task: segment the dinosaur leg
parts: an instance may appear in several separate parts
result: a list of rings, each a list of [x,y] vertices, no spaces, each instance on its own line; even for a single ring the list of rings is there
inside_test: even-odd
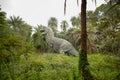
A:
[[[62,50],[59,50],[59,53],[64,54],[66,53]]]

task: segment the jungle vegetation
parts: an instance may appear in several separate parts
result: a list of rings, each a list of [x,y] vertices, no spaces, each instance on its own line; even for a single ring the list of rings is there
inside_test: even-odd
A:
[[[86,11],[86,23],[81,25],[81,23],[83,23],[82,16],[85,13],[81,13],[76,16],[71,17],[70,21],[71,21],[72,26],[69,26],[68,22],[65,20],[61,21],[60,28],[61,26],[61,31],[58,30],[58,22],[57,18],[53,17],[51,17],[48,21],[48,27],[52,28],[54,32],[56,37],[59,37],[67,40],[72,43],[75,48],[79,51],[79,54],[84,53],[87,59],[87,63],[85,63],[85,65],[89,63],[89,66],[87,66],[89,72],[88,72],[87,76],[92,75],[88,78],[90,79],[83,77],[87,75],[81,75],[79,74],[80,66],[78,68],[79,62],[79,57],[76,57],[59,54],[54,53],[53,49],[49,46],[48,45],[43,38],[40,32],[40,30],[44,25],[40,24],[34,27],[29,24],[23,20],[20,16],[11,16],[8,18],[6,18],[6,14],[4,11],[0,10],[0,80],[120,80],[120,1],[118,0],[110,0],[110,1],[97,7],[95,11]],[[81,27],[83,27],[82,25],[86,25],[86,43],[88,44],[85,44],[87,49],[83,48],[82,50],[81,47],[82,41],[84,41],[81,36],[82,32],[83,31]],[[86,53],[82,52],[83,51],[85,51],[86,49]],[[84,34],[83,32],[83,36],[84,38]],[[80,67],[84,67],[86,66],[82,66]],[[84,48],[84,43],[83,46]]]

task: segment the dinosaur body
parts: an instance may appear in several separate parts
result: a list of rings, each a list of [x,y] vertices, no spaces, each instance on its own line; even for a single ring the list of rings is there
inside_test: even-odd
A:
[[[59,38],[55,37],[53,32],[51,28],[47,27],[44,27],[42,31],[41,29],[42,34],[45,38],[46,42],[55,50],[53,51],[64,54],[67,53],[69,55],[77,56],[78,54],[77,50],[73,47],[71,43],[64,39]]]

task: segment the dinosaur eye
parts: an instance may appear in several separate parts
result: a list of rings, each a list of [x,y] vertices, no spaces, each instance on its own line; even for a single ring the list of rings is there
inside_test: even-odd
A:
[[[40,32],[45,32],[45,30],[40,30]]]

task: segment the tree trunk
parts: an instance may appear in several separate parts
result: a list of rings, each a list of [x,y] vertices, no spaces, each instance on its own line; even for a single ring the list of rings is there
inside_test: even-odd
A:
[[[82,0],[81,9],[81,50],[79,52],[79,71],[81,75],[82,73],[83,80],[93,80],[93,77],[90,72],[88,68],[87,52],[87,37],[86,24],[86,8],[87,2],[86,1],[88,0]]]

